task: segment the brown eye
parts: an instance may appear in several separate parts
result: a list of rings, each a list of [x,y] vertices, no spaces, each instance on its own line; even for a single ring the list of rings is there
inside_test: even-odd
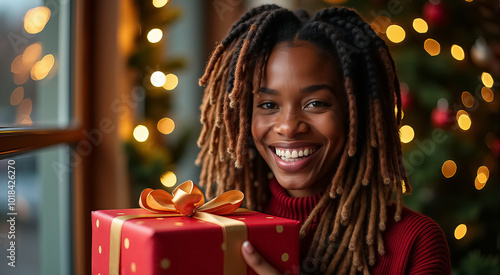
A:
[[[270,102],[267,102],[263,103],[259,105],[258,104],[258,108],[260,108],[264,109],[269,110],[277,108],[277,105],[274,103]]]
[[[309,103],[304,107],[307,108],[315,108],[326,107],[330,106],[330,104],[324,101],[313,101]]]

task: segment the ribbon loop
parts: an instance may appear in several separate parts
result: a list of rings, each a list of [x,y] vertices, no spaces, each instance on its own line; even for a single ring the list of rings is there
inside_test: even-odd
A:
[[[186,181],[180,185],[170,194],[164,190],[159,189],[155,190],[147,187],[141,194],[139,204],[141,208],[157,213],[179,213],[185,216],[192,216],[198,211],[219,215],[230,214],[234,212],[242,203],[244,196],[242,192],[235,190],[226,192],[205,203],[205,199],[201,190],[191,181]]]

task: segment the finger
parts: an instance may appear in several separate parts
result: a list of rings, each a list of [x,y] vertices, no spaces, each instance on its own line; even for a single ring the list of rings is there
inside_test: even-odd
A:
[[[249,241],[245,241],[242,246],[242,254],[248,266],[249,266],[257,273],[261,275],[274,275],[281,274],[277,270],[268,263],[255,249]]]

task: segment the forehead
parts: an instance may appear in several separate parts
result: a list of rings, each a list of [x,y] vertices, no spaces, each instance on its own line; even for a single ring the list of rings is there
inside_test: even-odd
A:
[[[266,65],[264,76],[264,86],[284,85],[282,84],[303,86],[319,84],[341,85],[342,76],[341,71],[337,68],[337,64],[331,55],[327,54],[322,50],[311,42],[298,40],[291,42],[280,42],[273,48]]]

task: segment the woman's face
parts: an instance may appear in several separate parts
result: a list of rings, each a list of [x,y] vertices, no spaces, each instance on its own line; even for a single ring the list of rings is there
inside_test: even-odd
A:
[[[337,164],[343,149],[346,138],[345,128],[347,107],[341,73],[332,60],[313,44],[306,41],[295,41],[278,43],[270,55],[266,66],[262,85],[254,96],[251,131],[256,147],[271,169],[280,185],[286,189],[292,197],[300,197],[312,195],[322,190],[329,184],[337,168]]]

